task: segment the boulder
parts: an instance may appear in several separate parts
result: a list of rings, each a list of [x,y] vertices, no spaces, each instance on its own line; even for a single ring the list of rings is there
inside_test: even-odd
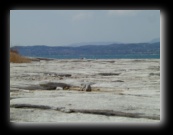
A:
[[[91,85],[96,83],[92,83],[90,82],[88,83],[83,83],[81,84],[82,88],[79,90],[84,91],[91,91]]]

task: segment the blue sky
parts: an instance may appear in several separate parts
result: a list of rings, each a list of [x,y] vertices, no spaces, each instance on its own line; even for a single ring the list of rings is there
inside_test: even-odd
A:
[[[147,42],[155,38],[160,38],[160,10],[10,10],[10,46],[21,45],[21,46],[32,45],[39,45],[60,46],[83,42],[114,42],[132,43]]]

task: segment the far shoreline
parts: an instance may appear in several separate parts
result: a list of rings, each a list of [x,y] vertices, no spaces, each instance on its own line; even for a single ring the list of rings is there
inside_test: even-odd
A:
[[[80,58],[72,58],[68,59],[66,58],[62,59],[58,58],[52,58],[38,57],[26,57],[32,60],[31,61],[35,62],[46,61],[60,61],[58,60],[63,61],[80,61],[78,62],[82,61],[80,62],[85,61],[108,61],[123,60],[124,61],[125,60],[140,61],[149,61],[152,60],[150,61],[155,60],[159,60],[160,62],[160,57],[159,59],[157,58],[118,58],[104,59],[94,59]]]
[[[85,57],[75,58],[71,57],[73,58],[64,58],[66,57],[56,58],[42,57],[36,57],[38,56],[33,57],[29,56],[23,56],[26,57],[32,60],[33,61],[37,61],[44,60],[48,61],[53,60],[109,60],[118,59],[116,60],[121,59],[130,59],[128,60],[132,59],[131,60],[135,59],[142,60],[146,60],[153,59],[160,60],[160,55],[159,58],[152,57],[148,58],[150,57],[143,57],[145,58],[141,57],[132,58],[130,57],[131,58],[126,57],[112,58],[114,57],[110,58],[100,58],[102,57],[98,58],[97,57],[95,58],[89,58]]]
[[[48,61],[53,60],[57,60],[53,58],[38,57],[26,57],[32,60],[33,61],[37,61],[44,60]]]

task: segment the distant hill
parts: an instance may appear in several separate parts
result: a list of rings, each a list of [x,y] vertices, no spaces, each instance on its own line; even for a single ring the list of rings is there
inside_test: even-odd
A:
[[[154,38],[156,39],[152,39],[149,43],[153,43],[160,42],[160,38]]]
[[[12,47],[12,49],[17,50],[21,55],[26,56],[36,56],[41,57],[39,56],[54,55],[113,55],[118,54],[116,55],[123,54],[160,54],[160,42],[156,42],[152,43],[132,43],[126,44],[120,43],[116,43],[105,45],[91,45],[93,44],[80,46],[75,47],[63,46],[48,46],[42,45],[24,46],[16,46]]]
[[[76,47],[88,45],[106,45],[116,43],[121,43],[119,42],[78,42],[80,43],[75,43],[67,45],[64,46],[67,46]]]

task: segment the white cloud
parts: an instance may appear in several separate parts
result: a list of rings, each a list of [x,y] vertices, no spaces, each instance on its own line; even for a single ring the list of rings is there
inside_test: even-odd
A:
[[[73,22],[74,21],[79,21],[87,19],[90,19],[92,16],[91,12],[81,12],[76,14],[72,17]]]
[[[137,10],[108,10],[108,15],[111,16],[132,16],[136,15],[139,11]]]

